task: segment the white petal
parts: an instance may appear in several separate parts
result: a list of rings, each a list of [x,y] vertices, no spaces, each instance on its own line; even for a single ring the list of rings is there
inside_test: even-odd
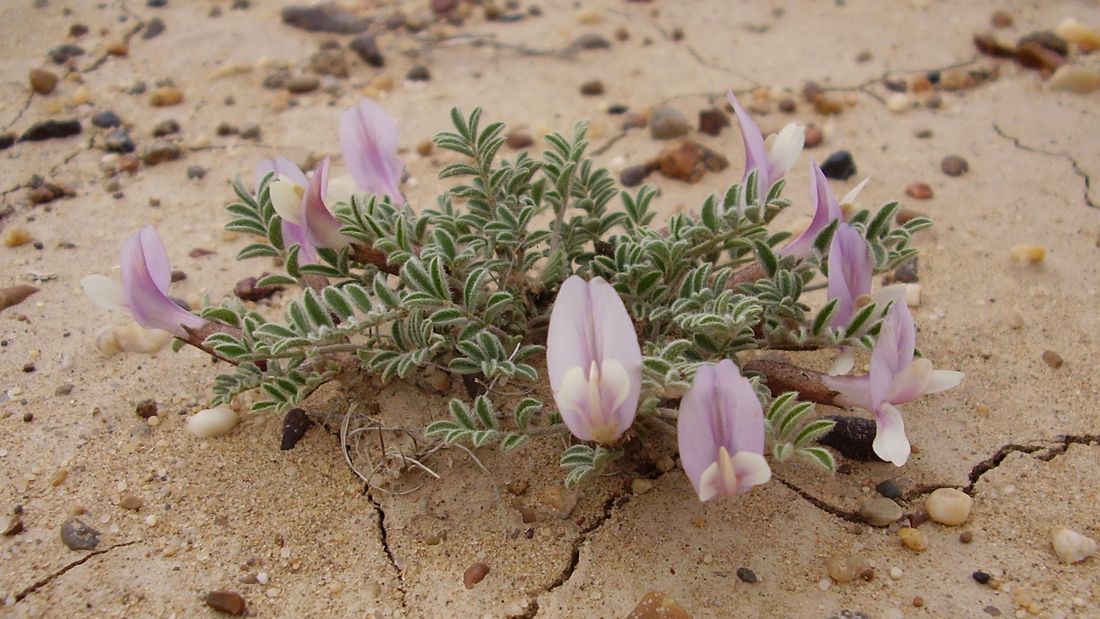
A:
[[[849,205],[854,205],[855,202],[859,195],[867,184],[871,179],[871,177],[867,177],[846,194],[845,195],[840,202],[840,206]]]
[[[278,214],[284,219],[296,224],[301,224],[301,203],[305,188],[281,175],[269,184],[269,188],[272,204]]]
[[[856,354],[853,348],[849,347],[842,347],[840,354],[836,358],[828,371],[828,375],[835,376],[848,374],[854,366]]]
[[[95,305],[108,310],[128,311],[126,304],[126,298],[121,283],[114,279],[102,275],[94,274],[83,277],[80,282],[84,293]]]
[[[904,423],[900,411],[892,405],[884,403],[876,414],[877,433],[873,443],[873,450],[879,457],[898,466],[904,465],[911,452],[910,444],[905,434]]]
[[[925,393],[936,393],[950,389],[960,384],[965,375],[963,372],[946,370],[933,370],[925,388]]]
[[[330,178],[325,196],[325,200],[326,206],[332,207],[341,202],[345,203],[350,202],[351,196],[357,192],[357,185],[354,179],[349,175],[339,176],[341,177]]]
[[[733,456],[733,466],[737,473],[738,492],[748,492],[753,486],[765,484],[771,477],[770,467],[763,455],[753,452],[740,451]]]
[[[767,156],[770,170],[775,179],[787,172],[797,161],[803,148],[805,139],[805,129],[800,125],[789,123],[775,136],[774,140],[769,140]]]
[[[932,362],[925,358],[915,359],[907,366],[895,375],[885,401],[894,404],[903,404],[914,400],[926,393],[933,370]]]

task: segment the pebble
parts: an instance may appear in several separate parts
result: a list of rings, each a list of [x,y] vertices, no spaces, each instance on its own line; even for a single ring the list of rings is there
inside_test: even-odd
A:
[[[421,65],[417,65],[409,70],[406,75],[406,79],[410,81],[429,81],[431,77],[429,69],[425,66]]]
[[[1057,527],[1051,530],[1051,542],[1054,552],[1062,562],[1068,564],[1080,562],[1096,554],[1097,550],[1097,542],[1091,538],[1065,527]]]
[[[996,28],[1011,28],[1014,24],[1014,19],[1012,15],[1005,11],[1001,10],[996,10],[991,16],[991,25]]]
[[[7,133],[0,134],[0,150],[5,150],[13,146],[16,141],[16,137],[14,133],[10,132],[5,132]]]
[[[601,80],[595,79],[582,83],[579,89],[580,93],[585,96],[598,96],[604,94],[605,90],[605,86]]]
[[[876,490],[879,494],[888,499],[894,499],[902,497],[902,487],[893,480],[885,480],[876,485]],[[915,265],[916,258],[911,259],[913,260],[905,262],[902,266],[911,262]],[[900,281],[905,281],[898,278],[896,278]],[[902,267],[899,267],[899,272]]]
[[[955,488],[939,488],[931,493],[924,501],[926,511],[932,520],[941,524],[952,526],[960,525],[967,521],[973,504],[973,499],[965,493]]]
[[[479,562],[471,565],[464,571],[463,578],[463,582],[466,589],[471,589],[483,580],[490,570],[489,565]]]
[[[598,23],[602,20],[602,14],[599,9],[593,8],[586,8],[579,11],[576,15],[576,22],[583,25],[590,25]]]
[[[174,143],[161,140],[157,140],[143,148],[141,160],[147,165],[154,166],[166,162],[180,159],[183,153],[179,145]]]
[[[842,150],[833,153],[828,156],[820,166],[823,173],[827,178],[838,180],[846,180],[856,174],[857,170],[854,159],[849,151]]]
[[[634,495],[641,495],[647,493],[655,486],[655,482],[649,479],[643,478],[636,478],[631,481],[631,490]]]
[[[228,433],[238,423],[238,416],[230,407],[223,406],[202,410],[190,417],[187,421],[187,430],[194,436],[201,439],[221,436]]]
[[[349,44],[349,48],[353,50],[367,65],[378,68],[385,66],[385,60],[383,55],[378,47],[375,35],[365,34],[355,37]]]
[[[575,39],[572,45],[578,48],[587,50],[598,49],[607,49],[611,47],[610,41],[600,34],[594,33],[587,33],[581,35]]]
[[[0,535],[7,536],[13,536],[23,531],[24,529],[24,525],[19,514],[8,514],[0,517]]]
[[[903,509],[891,499],[882,497],[877,497],[864,502],[860,507],[859,513],[861,517],[866,523],[876,527],[885,527],[899,520],[903,517],[904,513]]]
[[[205,598],[205,604],[210,608],[222,613],[237,616],[244,615],[246,608],[246,604],[244,598],[239,594],[235,592],[218,590],[209,592]]]
[[[1074,65],[1064,65],[1056,70],[1047,83],[1049,88],[1056,91],[1062,91],[1080,94],[1087,94],[1100,90],[1100,72],[1093,68]]]
[[[80,134],[82,130],[79,120],[73,119],[69,120],[48,120],[35,123],[22,134],[19,139],[20,142],[33,141],[39,141],[69,137]]]
[[[691,619],[691,615],[680,605],[667,594],[660,591],[648,591],[625,619]]]
[[[1065,64],[1066,60],[1064,56],[1043,46],[1037,42],[1031,42],[1017,48],[1016,53],[1016,60],[1023,66],[1036,69],[1054,71]]]
[[[1045,30],[1032,32],[1020,38],[1017,42],[1017,47],[1021,48],[1028,45],[1035,44],[1056,54],[1063,57],[1067,56],[1069,52],[1069,48],[1067,42],[1052,31]]]
[[[117,114],[110,110],[102,110],[92,115],[90,119],[91,125],[101,128],[113,128],[122,126],[122,120]]]
[[[914,131],[914,137],[921,139],[926,139],[932,137],[933,133],[931,129],[927,128],[919,128]]]
[[[754,571],[747,567],[739,567],[736,571],[737,577],[743,582],[750,584],[758,583],[758,578]]]
[[[64,396],[68,395],[73,391],[74,385],[70,383],[64,383],[57,386],[54,391],[54,396]]]
[[[340,34],[358,34],[367,30],[371,22],[368,18],[355,15],[344,9],[337,2],[328,2],[309,6],[295,5],[284,7],[281,15],[283,22],[290,26],[312,32],[326,32]]]
[[[577,493],[563,489],[557,486],[550,486],[544,493],[545,502],[556,512],[559,517],[563,519],[568,518],[576,506],[579,500]]]
[[[634,187],[639,185],[647,178],[654,168],[646,164],[639,164],[641,165],[630,166],[623,169],[620,173],[620,183],[626,187]]]
[[[17,305],[21,303],[35,293],[39,292],[39,289],[33,286],[23,284],[8,287],[0,288],[0,310]],[[8,235],[14,230],[23,230],[23,234],[27,237],[23,242],[30,240],[30,235],[26,230],[18,226],[7,229],[4,236],[5,244],[10,247],[15,246],[8,244]]]
[[[1001,58],[1009,58],[1017,55],[1017,49],[1012,43],[1004,40],[1000,37],[989,33],[982,33],[973,35],[972,40],[976,48],[982,53],[989,56]]]
[[[149,40],[158,36],[164,32],[166,28],[165,23],[158,17],[152,17],[146,24],[142,36],[142,40]]]
[[[960,543],[967,544],[971,543],[973,540],[973,531],[963,531],[959,536]]]
[[[900,568],[895,566],[890,568],[889,573],[890,578],[894,580],[898,580],[902,578],[904,574],[903,570]]]
[[[135,151],[135,146],[128,132],[125,128],[119,127],[107,134],[104,140],[104,147],[106,151],[118,153],[129,153]]]
[[[844,108],[844,103],[839,97],[826,93],[816,97],[813,102],[814,108],[817,113],[824,115],[836,115],[841,113]]]
[[[1046,251],[1044,247],[1037,245],[1023,244],[1013,246],[1010,250],[1010,257],[1015,261],[1021,264],[1028,265],[1040,264],[1045,261]]]
[[[985,585],[989,584],[991,580],[991,575],[986,572],[981,570],[977,570],[972,573],[972,578],[980,584]]]
[[[713,136],[718,136],[721,132],[723,128],[730,126],[730,122],[728,117],[722,110],[714,108],[699,111],[698,131]]]
[[[90,550],[96,548],[100,541],[100,532],[86,524],[78,518],[70,518],[61,526],[61,538],[64,544],[72,550]]]
[[[950,155],[945,157],[941,161],[941,170],[949,176],[956,177],[966,174],[969,170],[969,166],[967,160],[962,157],[955,155]]]
[[[313,421],[303,409],[299,408],[292,408],[284,415],[282,426],[282,434],[280,450],[285,451],[293,449],[298,442],[302,439],[309,428],[314,425]]]
[[[208,170],[204,167],[195,165],[187,166],[186,173],[188,180],[195,180],[204,178]]]
[[[143,419],[147,419],[158,414],[158,407],[156,401],[153,399],[147,399],[138,403],[135,407],[135,414]]]
[[[1064,362],[1063,358],[1056,352],[1049,350],[1045,350],[1041,356],[1043,361],[1051,368],[1056,369],[1062,366]]]
[[[119,506],[130,511],[138,511],[143,507],[144,503],[142,498],[132,494],[127,494],[122,496],[119,502]]]
[[[257,302],[271,297],[278,292],[285,288],[279,285],[265,286],[256,286],[259,280],[255,277],[247,277],[237,282],[233,290],[234,295],[243,300]]]
[[[666,147],[658,154],[657,167],[666,177],[682,180],[692,184],[701,180],[707,172],[720,172],[729,166],[728,160],[724,156],[709,148],[691,140],[686,139]]]
[[[931,199],[934,194],[930,185],[924,182],[915,182],[906,186],[905,190],[905,194],[915,199],[924,200]]]
[[[675,108],[668,106],[659,106],[652,109],[649,122],[651,137],[660,140],[670,139],[686,135],[692,129],[685,115]]]
[[[260,125],[256,123],[250,123],[245,125],[241,128],[240,135],[241,139],[255,140],[259,140],[261,136],[262,130]]]
[[[531,147],[534,143],[533,137],[527,132],[519,130],[513,130],[506,135],[506,142],[509,147],[515,150]]]
[[[77,56],[83,55],[85,52],[82,48],[74,44],[64,44],[50,50],[48,53],[49,58],[56,64],[60,65]]]
[[[154,107],[164,107],[176,105],[182,102],[184,98],[184,94],[182,90],[173,86],[164,86],[153,91],[150,96],[150,104]]]
[[[824,138],[824,134],[823,130],[815,125],[811,124],[806,127],[805,132],[805,139],[804,146],[807,148],[814,148],[821,144]]]
[[[888,98],[886,105],[888,110],[895,113],[902,113],[912,108],[913,103],[911,98],[906,93],[895,93]]]
[[[869,566],[867,562],[860,556],[856,554],[845,554],[831,556],[826,562],[827,573],[832,580],[838,583],[845,583],[853,581],[861,575]]]
[[[27,229],[21,226],[16,225],[6,229],[3,237],[4,243],[7,247],[16,247],[30,242],[33,238]]]
[[[150,354],[158,352],[172,340],[172,335],[165,331],[153,329],[145,329],[139,325],[132,323],[130,325],[106,327],[97,332],[94,342],[97,349],[104,354],[111,355],[121,352],[128,352]]]
[[[296,94],[302,94],[314,91],[320,86],[320,79],[316,76],[303,74],[292,77],[286,81],[285,87],[287,91]]]
[[[793,113],[797,110],[797,103],[793,98],[789,97],[785,97],[779,101],[778,106],[779,110],[783,112],[788,114]]]
[[[926,539],[919,529],[911,527],[904,527],[898,531],[898,537],[900,542],[907,548],[916,552],[924,552],[928,547]]]
[[[310,56],[309,68],[312,73],[319,75],[327,75],[342,78],[348,77],[350,73],[345,55],[344,50],[338,47],[334,48],[328,48],[324,47]]]
[[[1083,52],[1088,52],[1100,49],[1100,32],[1085,25],[1073,18],[1068,18],[1059,23],[1054,32],[1061,39],[1075,46]]]
[[[181,128],[178,122],[172,118],[158,122],[154,127],[152,133],[153,137],[162,137],[174,134],[179,133]]]
[[[44,69],[34,68],[29,71],[28,78],[31,87],[37,94],[47,95],[53,92],[59,80],[58,76],[52,72]]]

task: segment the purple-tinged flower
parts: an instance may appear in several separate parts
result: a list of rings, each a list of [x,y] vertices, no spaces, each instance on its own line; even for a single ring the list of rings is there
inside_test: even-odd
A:
[[[345,160],[353,177],[361,190],[388,196],[395,204],[402,204],[404,199],[399,188],[404,165],[396,156],[398,144],[398,130],[395,122],[381,107],[369,99],[363,99],[359,105],[344,112],[340,125],[340,140]]]
[[[151,226],[146,226],[125,241],[121,255],[121,284],[115,280],[102,275],[87,275],[80,282],[86,296],[95,304],[105,309],[128,311],[141,327],[167,331],[178,337],[188,337],[184,328],[197,329],[206,324],[205,320],[183,309],[166,294],[171,280],[171,272],[165,248],[155,229]]]
[[[852,225],[841,222],[833,237],[828,256],[828,300],[837,300],[837,305],[829,324],[833,327],[840,327],[848,324],[855,312],[860,298],[870,293],[873,273],[870,250],[864,237]]]
[[[795,239],[779,250],[780,255],[794,257],[800,260],[809,256],[813,250],[813,243],[817,236],[835,220],[844,220],[842,205],[852,204],[869,181],[869,177],[865,179],[845,195],[842,200],[838,201],[829,184],[828,180],[816,162],[810,161],[811,200],[814,210],[814,216],[808,227]]]
[[[779,133],[769,137],[767,142],[758,127],[739,103],[733,92],[729,90],[727,97],[738,119],[744,143],[746,162],[742,181],[743,183],[754,169],[758,172],[757,190],[761,200],[765,199],[772,186],[794,165],[801,153],[805,139],[805,128],[792,122],[785,126]]]
[[[312,174],[302,204],[301,218],[306,238],[312,246],[326,248],[339,248],[351,243],[351,238],[339,232],[341,224],[326,204],[328,181],[328,172],[330,160],[326,157]]]
[[[632,321],[620,297],[611,285],[599,277],[587,281],[573,275],[562,284],[552,309],[547,340],[547,366],[554,397],[563,420],[574,435],[582,440],[606,444],[614,443],[632,425],[637,411],[642,379],[642,355]]]
[[[862,408],[874,412],[877,430],[873,448],[878,456],[899,466],[906,462],[911,450],[904,428],[904,421],[896,406],[912,401],[923,395],[947,390],[959,384],[965,375],[959,371],[934,370],[930,360],[923,358],[915,359],[915,326],[907,305],[902,301],[893,304],[883,323],[872,354],[870,373],[858,377],[830,376],[824,378],[826,384],[838,394],[834,399],[838,404]]]
[[[736,365],[729,359],[715,364],[704,364],[699,366],[692,386],[681,400],[678,422],[678,445],[683,468],[692,482],[701,501],[748,492],[752,487],[767,482],[771,476],[770,468],[763,454],[765,443],[765,422],[761,405],[749,381],[741,375]]]
[[[273,171],[275,175],[269,183],[269,192],[273,207],[280,216],[284,247],[288,248],[295,244],[299,244],[298,264],[313,264],[318,262],[316,248],[308,240],[305,229],[302,225],[302,210],[305,193],[309,180],[296,164],[283,156],[272,160],[263,160],[257,167],[255,174],[255,185],[257,193],[264,177]]]

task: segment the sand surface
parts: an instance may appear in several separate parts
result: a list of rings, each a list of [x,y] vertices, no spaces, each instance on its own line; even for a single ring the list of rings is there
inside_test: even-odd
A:
[[[386,67],[374,69],[347,51],[350,75],[314,92],[291,96],[261,84],[281,64],[301,73],[322,42],[348,43],[352,36],[305,32],[280,22],[284,0],[254,0],[242,11],[227,0],[172,0],[162,9],[138,0],[8,0],[0,4],[0,128],[20,134],[38,120],[78,118],[84,127],[80,136],[19,144],[0,152],[0,228],[24,227],[41,246],[0,247],[0,287],[33,282],[42,292],[0,314],[0,506],[6,516],[19,506],[25,531],[0,538],[0,617],[213,617],[202,601],[212,589],[238,591],[258,617],[624,617],[648,590],[664,591],[696,617],[871,617],[1100,616],[1100,561],[1062,565],[1049,547],[1049,529],[1057,524],[1100,538],[1100,387],[1097,297],[1100,286],[1100,96],[1051,91],[1036,71],[977,54],[971,40],[1000,8],[1016,18],[1006,37],[1052,28],[1066,16],[1100,26],[1100,4],[1082,1],[947,2],[942,0],[722,2],[524,1],[517,14],[536,4],[542,13],[512,23],[486,20],[480,7],[461,25],[432,21],[419,35],[381,25],[398,4],[411,16],[428,13],[428,2],[345,2],[353,11],[372,17]],[[80,293],[79,278],[116,269],[121,241],[147,222],[159,226],[175,268],[188,275],[172,292],[192,302],[229,295],[236,281],[272,268],[262,261],[232,261],[247,239],[222,235],[231,177],[249,177],[260,158],[338,155],[338,113],[357,102],[367,88],[397,120],[409,179],[404,189],[414,208],[426,208],[446,185],[435,176],[452,158],[415,149],[448,124],[449,107],[484,105],[487,116],[528,131],[541,151],[544,134],[590,117],[598,162],[617,172],[653,158],[664,145],[606,112],[611,103],[639,112],[667,103],[694,120],[732,88],[748,103],[757,88],[788,89],[798,109],[781,114],[773,97],[755,117],[766,133],[794,121],[822,126],[826,138],[793,169],[787,194],[796,201],[783,226],[809,215],[806,160],[848,149],[860,174],[833,187],[840,196],[867,174],[866,206],[897,199],[937,221],[920,236],[919,348],[939,366],[967,373],[960,388],[905,406],[908,431],[916,450],[907,467],[849,462],[831,479],[796,463],[777,466],[774,482],[736,500],[700,505],[680,468],[656,476],[628,469],[579,488],[577,505],[564,519],[553,509],[562,492],[555,445],[537,443],[509,456],[481,453],[487,476],[462,451],[443,452],[431,462],[443,477],[407,494],[365,493],[329,428],[315,427],[292,451],[279,451],[281,419],[248,411],[228,437],[199,441],[185,431],[186,415],[205,406],[216,367],[198,352],[105,356],[91,342],[100,327],[126,320],[93,307]],[[907,514],[938,486],[962,487],[974,497],[973,514],[963,527],[921,524],[929,549],[919,554],[900,546],[894,529],[862,525],[857,509],[888,478],[901,485]],[[389,424],[443,415],[447,398],[411,383],[328,386],[308,401],[309,412],[334,428],[352,403],[368,406]],[[89,118],[107,108],[123,118],[140,153],[158,122],[176,119],[184,158],[110,178],[102,169],[104,134]],[[705,196],[738,181],[744,161],[736,126],[714,137],[693,131],[690,137],[729,157],[732,166],[693,185],[653,174],[662,214],[694,209]],[[904,80],[951,68],[997,72],[997,78],[959,91],[937,91],[942,105],[892,112],[883,78]],[[31,93],[26,74],[37,66],[62,74],[46,52],[68,41],[86,50],[49,96]],[[874,569],[871,581],[830,582],[825,559],[838,553],[858,555]],[[58,535],[63,522],[77,513],[102,536],[94,552],[69,550]],[[178,105],[152,108],[146,94],[127,94],[139,80],[151,89],[169,79],[185,93]],[[845,107],[839,115],[821,116],[800,94],[806,80],[815,80]],[[75,193],[45,205],[31,204],[28,185],[36,174]],[[1022,266],[1009,257],[1018,243],[1046,248],[1044,263]],[[216,135],[221,122],[261,126],[259,140]],[[586,32],[605,36],[610,49],[569,50],[570,42]],[[951,178],[939,170],[945,155],[964,156],[970,173]],[[155,427],[135,415],[135,404],[151,397],[160,405]],[[462,573],[476,561],[490,565],[490,574],[470,590]],[[924,201],[904,197],[906,185],[926,181],[935,195]],[[581,83],[602,79],[604,95],[580,96]],[[415,64],[430,68],[429,82],[403,79]],[[752,568],[760,581],[749,585],[736,577],[738,567]],[[143,39],[152,18],[163,20],[164,33]],[[143,499],[138,512],[118,505],[125,494]],[[975,569],[991,573],[998,589],[974,581]],[[426,480],[410,475],[394,487],[412,490]],[[1041,358],[1049,349],[1065,360],[1054,369]],[[110,55],[110,45],[126,39],[129,55]],[[505,488],[518,480],[529,486],[518,499]],[[518,504],[535,511],[535,522],[524,524]],[[206,169],[204,178],[188,179],[189,165]],[[87,25],[87,35],[69,37],[73,24]],[[1072,61],[1096,68],[1095,54]],[[377,88],[383,73],[394,87]]]

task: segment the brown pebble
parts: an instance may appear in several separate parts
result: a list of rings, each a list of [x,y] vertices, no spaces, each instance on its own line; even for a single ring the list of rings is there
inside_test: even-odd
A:
[[[1049,350],[1045,350],[1041,356],[1042,360],[1051,368],[1056,369],[1062,366],[1064,362],[1063,358],[1056,352]]]
[[[664,148],[658,156],[658,166],[662,174],[668,177],[694,183],[702,179],[707,172],[718,172],[728,167],[728,160],[722,155],[702,145],[690,140],[682,140],[677,143]]]
[[[691,615],[666,593],[658,591],[650,591],[645,594],[626,619],[691,619]]]
[[[916,528],[928,521],[929,519],[928,513],[923,509],[919,509],[907,515],[910,523],[910,526]]]
[[[922,533],[917,529],[910,527],[906,527],[898,530],[898,538],[905,547],[916,552],[923,552],[928,549],[928,545]]]
[[[71,383],[65,383],[56,387],[54,391],[54,396],[62,396],[69,395],[72,391],[74,387]]]
[[[914,131],[914,137],[921,139],[925,139],[930,138],[933,134],[932,130],[927,128],[920,128]]]
[[[320,81],[318,77],[314,75],[297,75],[288,80],[285,87],[288,92],[296,94],[302,94],[311,92],[317,89],[320,85]]]
[[[433,149],[434,145],[431,140],[424,140],[419,143],[416,148],[417,154],[423,157],[426,157],[430,155]]]
[[[818,96],[824,94],[824,89],[818,84],[812,81],[808,81],[804,85],[802,92],[804,98],[807,102],[812,103],[816,100]]]
[[[473,564],[466,569],[463,575],[463,582],[466,589],[471,589],[483,580],[490,570],[489,565],[479,562]]]
[[[920,596],[915,596],[912,600],[912,605],[917,608],[920,608],[924,606],[924,599]]]
[[[254,277],[248,277],[239,281],[234,287],[233,294],[241,299],[249,301],[256,302],[269,298],[279,291],[283,290],[283,287],[278,285],[268,286],[257,286],[258,278]]]
[[[970,544],[973,540],[973,533],[970,531],[963,531],[959,536],[959,541],[964,544]]]
[[[703,133],[713,136],[718,136],[724,127],[730,126],[729,118],[725,113],[716,108],[712,108],[699,111],[698,130]]]
[[[903,225],[914,219],[927,216],[925,214],[915,210],[903,207],[904,208],[899,209],[895,217],[895,220],[898,225]]]
[[[147,399],[138,403],[135,408],[135,412],[140,418],[147,419],[157,415],[158,411],[158,405],[154,399]]]
[[[20,304],[29,297],[40,290],[33,286],[23,284],[4,288],[0,288],[0,310]]]
[[[3,236],[4,244],[8,247],[16,247],[32,241],[33,238],[27,229],[21,226],[13,226],[6,229]]]
[[[628,30],[624,27],[620,27],[616,29],[614,33],[614,37],[616,40],[621,42],[626,41],[630,38],[630,34]]]
[[[992,57],[1005,58],[1014,57],[1017,53],[1017,49],[1012,45],[1002,41],[992,34],[983,33],[981,34],[975,34],[972,39],[975,46],[981,53]]]
[[[805,139],[804,146],[807,148],[814,148],[822,143],[824,136],[823,131],[821,128],[811,124],[806,127],[805,132]]]
[[[596,96],[604,94],[605,90],[603,82],[597,79],[598,80],[593,80],[583,83],[580,87],[580,94],[587,96]]]
[[[30,70],[28,77],[31,88],[38,94],[47,95],[53,92],[59,80],[58,76],[52,72],[44,69],[34,68]]]
[[[192,258],[198,258],[208,256],[217,253],[211,250],[205,248],[197,247],[192,249],[188,252],[188,256]]]
[[[869,567],[862,572],[861,571],[860,578],[866,582],[870,582],[874,580],[875,573],[873,568]]]
[[[1008,28],[1014,26],[1014,19],[1012,15],[1005,11],[1001,10],[996,10],[991,16],[991,25],[996,28]]]
[[[842,100],[828,94],[821,94],[815,98],[814,103],[815,112],[824,115],[835,115],[843,112],[844,104]]]
[[[620,183],[626,187],[634,187],[640,185],[649,175],[653,170],[652,166],[645,164],[630,166],[623,169],[620,173]]]
[[[127,494],[122,496],[119,502],[119,506],[130,511],[138,511],[143,507],[144,501],[138,496],[131,494]]]
[[[927,183],[921,182],[915,182],[906,186],[905,191],[906,195],[915,199],[924,200],[931,199],[933,196],[933,190]]]
[[[166,86],[154,90],[150,97],[150,104],[155,107],[164,107],[178,104],[183,101],[184,97],[183,91],[176,87]]]
[[[525,494],[528,490],[530,486],[529,482],[525,480],[517,480],[507,484],[506,488],[509,493],[515,496],[520,496]]]
[[[967,160],[959,156],[953,155],[949,155],[941,160],[941,170],[946,174],[953,177],[957,177],[966,174],[969,170],[969,166]]]
[[[797,103],[793,98],[787,97],[780,100],[778,104],[779,110],[785,113],[794,113],[797,109]]]
[[[246,606],[245,601],[241,595],[237,593],[229,591],[211,591],[206,595],[205,602],[207,606],[217,611],[234,616],[239,616],[244,614]]]
[[[528,133],[518,130],[513,130],[506,135],[506,142],[509,147],[515,150],[531,147],[534,143],[533,137]]]
[[[909,90],[914,93],[923,93],[931,90],[935,87],[926,76],[921,75],[912,79],[909,84]]]
[[[864,63],[872,60],[873,56],[871,50],[862,50],[855,56],[855,61],[858,63]]]
[[[1016,59],[1018,63],[1026,67],[1043,70],[1053,71],[1065,64],[1066,60],[1064,56],[1043,46],[1037,42],[1029,42],[1016,49]]]

